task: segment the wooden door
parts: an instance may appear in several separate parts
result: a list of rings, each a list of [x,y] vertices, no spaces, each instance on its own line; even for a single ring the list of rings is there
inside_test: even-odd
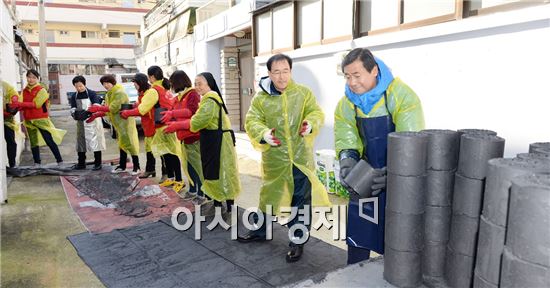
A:
[[[60,97],[59,77],[59,73],[57,72],[49,72],[48,76],[49,78],[49,87],[50,103],[55,104],[61,104]]]

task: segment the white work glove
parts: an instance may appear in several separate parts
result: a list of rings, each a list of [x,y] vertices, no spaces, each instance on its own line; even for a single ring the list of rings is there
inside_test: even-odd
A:
[[[281,143],[281,141],[277,138],[274,136],[275,128],[266,131],[263,136],[263,140],[268,144],[271,146],[279,146]]]
[[[301,127],[300,134],[302,137],[307,135],[311,133],[312,129],[312,127],[310,123],[306,120],[304,120]]]

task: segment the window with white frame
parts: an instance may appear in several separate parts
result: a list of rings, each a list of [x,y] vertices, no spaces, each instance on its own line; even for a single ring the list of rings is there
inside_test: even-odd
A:
[[[255,40],[256,38],[256,50],[258,54],[269,52],[271,52],[272,48],[272,32],[271,13],[267,12],[262,14],[255,18],[256,35]]]
[[[359,33],[363,34],[370,31],[385,29],[399,26],[399,1],[377,0],[362,0],[358,2],[359,6]]]
[[[81,31],[81,38],[98,38],[98,32],[96,31]]]
[[[65,30],[60,30],[59,33],[60,36],[69,36],[69,31]]]
[[[322,0],[312,0],[308,1],[297,1],[297,36],[298,46],[303,46],[309,44],[320,44],[321,38],[321,30],[322,8]]]
[[[479,0],[477,1],[471,1],[471,9],[480,9],[498,6],[500,5],[509,4],[515,2],[526,2],[528,1],[514,0]]]
[[[118,30],[109,30],[108,33],[109,38],[120,38],[120,31]]]
[[[294,39],[294,25],[293,17],[294,19],[293,3],[289,3],[274,8],[273,11],[273,48],[274,50],[278,49],[282,49],[293,50]]]
[[[454,15],[456,6],[455,0],[440,0],[436,1],[430,0],[403,0],[403,23],[408,23],[428,19],[451,14]]]
[[[254,55],[270,54],[296,48],[337,42],[374,34],[413,28],[441,23],[448,21],[457,21],[468,17],[538,5],[550,5],[549,1],[509,0],[479,0],[475,1],[457,0],[311,0],[289,1],[280,0],[272,2],[256,10],[253,15],[254,31]]]
[[[323,40],[339,38],[345,37],[352,38],[353,24],[353,12],[354,0],[340,0],[336,1],[330,0],[328,1],[323,1]]]
[[[124,32],[123,35],[123,44],[135,45],[136,43],[136,36],[134,32]]]

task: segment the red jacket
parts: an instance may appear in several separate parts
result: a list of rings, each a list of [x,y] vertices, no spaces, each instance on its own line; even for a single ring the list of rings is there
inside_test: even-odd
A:
[[[141,124],[144,132],[144,136],[148,137],[152,137],[156,132],[156,128],[162,127],[166,124],[155,124],[155,108],[158,104],[162,108],[169,110],[172,108],[170,99],[169,99],[165,89],[162,87],[154,85],[156,86],[151,87],[156,90],[159,96],[158,103],[146,114],[141,116]],[[141,103],[144,93],[140,91],[138,99],[138,103]]]
[[[200,96],[195,89],[190,89],[178,102],[178,98],[176,98],[176,102],[173,109],[178,110],[188,108],[194,115],[198,109],[199,104],[200,100]],[[200,133],[193,133],[188,130],[177,130],[177,136],[180,141],[183,140],[185,144],[192,144],[200,139]],[[180,121],[185,120],[182,118],[177,118],[176,121]]]
[[[46,101],[40,108],[24,109],[23,114],[25,120],[29,120],[46,118],[50,117],[47,109],[49,102],[47,99]],[[43,87],[41,85],[37,85],[30,91],[26,88],[23,89],[23,102],[34,102],[34,99]]]

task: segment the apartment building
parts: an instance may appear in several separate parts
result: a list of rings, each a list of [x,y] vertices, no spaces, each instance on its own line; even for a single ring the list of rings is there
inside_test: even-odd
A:
[[[52,103],[67,104],[67,93],[74,90],[71,81],[75,75],[84,75],[88,81],[88,86],[92,89],[101,91],[105,89],[99,84],[99,78],[106,73],[131,73],[137,71],[134,50],[140,37],[140,26],[144,15],[155,5],[157,1],[131,0],[50,0],[45,2],[45,9],[47,53],[50,93]],[[39,51],[38,0],[16,1],[19,16],[21,20],[19,27],[24,33],[30,44],[38,55]]]
[[[141,29],[141,43],[136,49],[136,60],[139,71],[146,71],[149,66],[156,65],[161,67],[167,76],[172,72],[178,69],[184,70],[192,76],[194,72],[194,47],[193,28],[196,23],[196,9],[209,1],[201,0],[167,0],[163,1],[159,1],[155,7],[148,13],[144,17]]]
[[[367,47],[391,68],[393,75],[399,77],[417,93],[422,102],[427,128],[442,129],[480,128],[496,130],[506,141],[505,157],[513,157],[517,153],[526,152],[529,143],[549,140],[548,125],[550,118],[546,108],[550,106],[550,97],[541,85],[548,82],[548,68],[550,64],[550,42],[546,41],[550,33],[550,2],[543,0],[526,1],[512,0],[367,0],[310,0],[306,1],[277,1],[253,11],[253,53],[259,76],[266,75],[265,63],[272,54],[283,52],[294,58],[293,79],[311,87],[325,113],[325,123],[316,142],[316,149],[334,149],[333,114],[337,103],[344,94],[345,80],[341,72],[340,64],[344,54],[356,47]]]

